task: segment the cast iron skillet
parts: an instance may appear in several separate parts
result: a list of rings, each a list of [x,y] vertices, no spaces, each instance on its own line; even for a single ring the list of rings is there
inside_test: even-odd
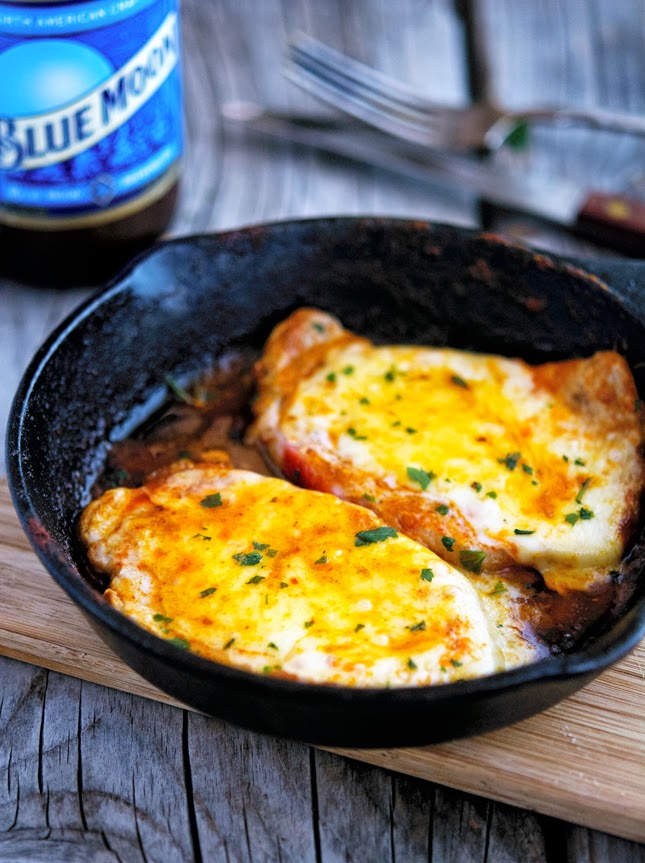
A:
[[[123,438],[166,399],[165,373],[186,383],[214,363],[223,352],[242,345],[259,349],[273,326],[299,305],[314,305],[336,314],[344,325],[379,342],[449,345],[542,361],[588,355],[599,349],[617,349],[628,358],[641,393],[645,393],[645,304],[639,296],[640,265],[626,262],[598,265],[596,275],[514,246],[497,238],[441,225],[385,219],[341,218],[276,224],[162,243],[137,261],[119,280],[70,316],[45,343],[31,363],[15,397],[8,429],[9,480],[14,502],[28,536],[45,566],[83,611],[96,631],[131,667],[160,688],[200,710],[259,731],[330,745],[360,747],[420,745],[481,732],[520,720],[568,696],[629,651],[645,633],[645,578],[622,616],[577,651],[486,678],[422,688],[368,690],[296,683],[235,670],[182,651],[138,627],[105,603],[76,543],[77,520],[111,442]],[[645,556],[639,540],[623,568],[643,574]]]

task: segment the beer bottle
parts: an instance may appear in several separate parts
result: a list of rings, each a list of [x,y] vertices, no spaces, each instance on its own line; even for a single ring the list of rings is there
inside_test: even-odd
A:
[[[182,96],[180,63],[179,0],[68,0],[64,2],[0,2],[0,275],[49,285],[94,284],[114,275],[124,263],[167,228],[176,201],[183,136]]]

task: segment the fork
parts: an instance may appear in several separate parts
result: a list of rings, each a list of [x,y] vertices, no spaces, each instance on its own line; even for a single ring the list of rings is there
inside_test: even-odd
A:
[[[511,111],[483,102],[460,108],[432,103],[400,82],[307,36],[300,35],[288,45],[284,71],[289,79],[317,97],[349,114],[398,138],[437,149],[458,150],[476,149],[495,150],[506,142],[520,146],[525,139],[528,124],[546,124],[573,125],[645,136],[645,117],[605,111],[600,109],[589,111],[558,107],[537,107]]]

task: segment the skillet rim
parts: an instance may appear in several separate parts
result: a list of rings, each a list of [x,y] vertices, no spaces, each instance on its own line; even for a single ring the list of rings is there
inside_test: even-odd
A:
[[[605,290],[629,317],[636,318],[645,327],[645,306],[641,317],[625,295],[605,283],[588,267],[596,262],[574,260],[531,248],[490,232],[426,220],[361,215],[279,220],[252,224],[222,232],[200,233],[159,241],[135,258],[117,277],[77,306],[52,332],[37,351],[23,375],[11,405],[6,438],[7,476],[11,496],[22,526],[34,550],[48,572],[78,606],[116,637],[125,639],[129,646],[151,652],[162,664],[171,664],[200,678],[214,676],[258,690],[344,701],[407,703],[421,701],[442,704],[456,699],[500,693],[538,681],[563,681],[595,676],[630,652],[645,635],[645,595],[639,597],[616,621],[609,630],[579,650],[548,657],[527,665],[485,676],[437,685],[387,688],[357,687],[301,682],[266,676],[204,658],[179,648],[139,626],[103,600],[100,592],[89,584],[80,572],[65,561],[54,540],[43,527],[29,492],[29,481],[23,473],[21,437],[30,396],[45,366],[75,328],[112,297],[126,291],[138,266],[171,246],[189,246],[196,242],[215,241],[224,245],[241,237],[251,237],[258,231],[283,231],[296,226],[329,226],[360,223],[386,229],[390,226],[418,231],[446,230],[468,240],[477,240],[498,248],[519,252],[534,260],[536,255],[555,269],[575,271],[575,275],[588,281],[592,290]],[[597,261],[598,268],[611,273],[611,261]]]

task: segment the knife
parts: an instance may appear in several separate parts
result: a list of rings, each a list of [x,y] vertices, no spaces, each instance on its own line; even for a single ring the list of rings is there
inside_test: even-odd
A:
[[[471,189],[488,202],[543,218],[631,256],[645,257],[645,201],[629,198],[623,195],[589,190],[570,180],[513,174],[476,158],[402,144],[358,122],[271,112],[253,103],[229,102],[222,105],[222,114],[229,127],[245,128],[262,135],[321,150],[386,170],[419,182],[446,185],[456,184]]]

